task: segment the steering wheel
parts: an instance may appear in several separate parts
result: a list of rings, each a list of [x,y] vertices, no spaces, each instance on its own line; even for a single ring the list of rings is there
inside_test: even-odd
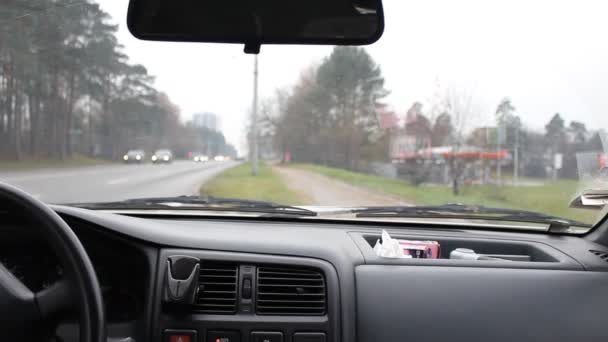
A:
[[[14,187],[0,183],[0,210],[18,213],[28,218],[39,227],[43,239],[47,241],[63,266],[63,277],[52,286],[35,293],[30,290],[0,263],[0,332],[2,341],[43,341],[54,331],[56,321],[67,311],[77,309],[79,314],[79,330],[81,342],[105,342],[105,323],[101,290],[92,264],[80,241],[68,225],[52,210],[42,202]]]

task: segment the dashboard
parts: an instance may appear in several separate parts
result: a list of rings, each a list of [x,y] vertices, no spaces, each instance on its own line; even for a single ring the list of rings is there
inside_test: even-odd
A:
[[[146,264],[146,256],[136,249],[132,249],[132,245],[95,231],[81,225],[75,225],[74,229],[87,252],[94,266],[104,298],[106,318],[110,323],[135,321],[142,313],[145,302],[144,296],[146,283],[151,274],[151,270]],[[63,277],[63,268],[48,246],[35,235],[35,228],[18,224],[18,219],[12,217],[10,225],[5,221],[0,230],[0,262],[29,289],[35,292],[48,288]]]
[[[605,341],[608,336],[603,320],[608,310],[608,248],[585,238],[522,232],[484,231],[459,228],[449,229],[427,225],[308,221],[290,219],[163,216],[145,215],[137,217],[55,205],[56,210],[77,234],[93,263],[102,288],[110,338],[129,338],[137,341],[182,342],[305,342],[439,340],[463,341],[564,340]],[[5,215],[0,222],[0,261],[31,289],[42,289],[63,277],[62,268],[25,220]],[[396,238],[439,241],[443,259],[390,259],[377,257],[372,248],[383,228]],[[482,253],[527,255],[527,261],[487,261],[446,259],[445,255],[455,248],[470,248]],[[73,317],[60,326],[57,333],[61,341],[77,341],[77,326]]]
[[[63,273],[63,269],[54,256],[48,247],[41,242],[35,243],[30,242],[26,243],[22,240],[17,243],[8,244],[5,238],[0,250],[0,262],[16,277],[31,290],[38,291],[48,288],[62,277]]]

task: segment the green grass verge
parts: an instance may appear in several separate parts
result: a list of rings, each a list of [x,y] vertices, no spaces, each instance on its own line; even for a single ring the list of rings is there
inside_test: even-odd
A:
[[[413,204],[422,205],[437,205],[449,203],[458,203],[482,205],[486,206],[527,210],[535,211],[576,220],[587,223],[594,223],[599,212],[591,210],[575,209],[568,208],[568,204],[577,191],[579,183],[573,180],[560,180],[556,182],[550,182],[542,186],[528,187],[485,185],[474,185],[463,187],[460,195],[456,196],[452,193],[452,188],[445,186],[414,186],[405,181],[364,174],[341,169],[309,164],[294,164],[293,167],[319,173],[348,183],[375,191],[398,196]]]
[[[300,204],[304,202],[300,196],[288,188],[279,175],[274,172],[270,167],[263,163],[259,164],[259,172],[257,176],[251,175],[251,167],[249,163],[245,163],[229,169],[221,173],[202,186],[200,190],[201,194],[207,194],[212,196],[269,201],[289,205]]]
[[[44,159],[26,158],[18,161],[8,160],[0,160],[0,171],[22,170],[48,168],[65,168],[85,166],[91,166],[105,164],[111,164],[112,162],[107,160],[90,158],[82,155],[74,155],[73,157],[62,160]]]

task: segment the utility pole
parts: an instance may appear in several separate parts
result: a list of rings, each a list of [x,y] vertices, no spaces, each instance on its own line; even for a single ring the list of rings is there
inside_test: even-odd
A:
[[[251,139],[251,144],[250,148],[252,149],[251,158],[251,169],[252,175],[256,176],[258,173],[258,139],[257,122],[258,100],[258,56],[256,53],[254,56],[253,99],[252,110]]]
[[[514,184],[516,187],[519,183],[518,184],[519,178],[519,141],[520,131],[520,127],[519,123],[516,127],[515,141],[514,154]]]
[[[501,185],[501,156],[501,146],[502,132],[500,120],[497,125],[497,177],[497,181],[498,185]]]
[[[88,99],[87,103],[88,125],[88,142],[89,148],[88,153],[90,157],[94,157],[95,155],[94,147],[93,128],[93,123],[91,107],[91,97],[89,94],[87,98]]]

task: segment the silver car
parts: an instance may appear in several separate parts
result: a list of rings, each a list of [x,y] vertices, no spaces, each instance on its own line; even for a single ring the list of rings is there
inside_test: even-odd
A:
[[[123,161],[126,163],[141,163],[145,161],[145,152],[142,150],[129,150],[123,157]]]

